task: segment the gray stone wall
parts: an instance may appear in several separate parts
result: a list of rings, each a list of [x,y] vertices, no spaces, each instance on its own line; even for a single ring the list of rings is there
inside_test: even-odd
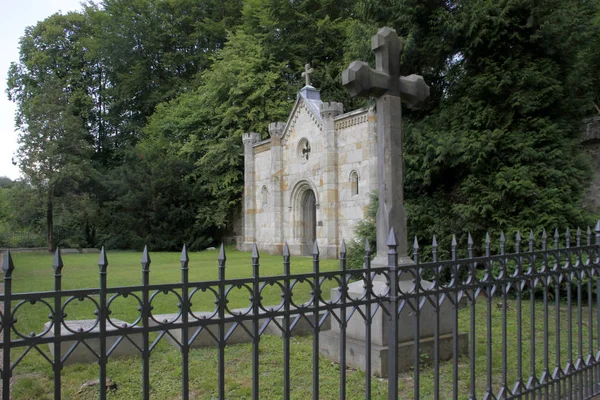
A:
[[[588,153],[591,159],[594,172],[594,177],[584,199],[584,204],[585,208],[596,213],[600,213],[600,116],[596,116],[584,120],[583,123],[582,145],[585,152]]]

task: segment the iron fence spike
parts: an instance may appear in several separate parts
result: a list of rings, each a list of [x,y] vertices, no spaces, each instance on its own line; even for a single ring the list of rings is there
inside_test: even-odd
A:
[[[600,219],[599,219],[596,224],[594,230],[595,232],[600,233]]]
[[[547,233],[545,229],[545,227],[542,232],[542,236],[541,237],[543,241],[546,241],[547,237]]]
[[[565,238],[571,238],[571,236],[569,228],[567,226],[565,234]]]
[[[99,258],[98,265],[102,267],[106,267],[108,264],[105,247],[103,246],[101,249],[100,255]]]
[[[555,240],[559,239],[560,235],[559,236],[558,228],[555,228],[554,237]]]
[[[143,266],[149,265],[151,262],[147,245],[145,245],[142,256],[141,263],[145,265]]]
[[[453,234],[452,237],[451,246],[455,247],[457,246],[457,242],[455,234]]]
[[[522,239],[521,235],[519,231],[517,231],[515,237],[516,242],[520,242]]]
[[[315,238],[312,253],[313,256],[317,256],[321,253],[319,253],[319,249],[318,244],[316,239]]]
[[[530,230],[529,239],[531,241],[533,241],[535,237],[533,231],[534,230]]]
[[[290,255],[289,247],[287,241],[285,241],[283,249],[283,256],[285,257],[289,257]]]
[[[54,269],[60,271],[63,267],[64,266],[61,254],[60,248],[58,246],[55,252],[53,261],[53,265],[52,265]]]
[[[501,230],[500,237],[500,242],[501,244],[505,243],[506,239],[505,238],[504,232],[502,231]]]
[[[346,247],[345,240],[343,239],[341,244],[340,251],[341,254],[346,254]]]
[[[416,251],[417,249],[418,251],[419,247],[417,236],[416,235],[414,236],[413,247]]]
[[[485,242],[488,247],[491,243],[491,238],[489,232],[490,231],[486,232],[486,237]]]
[[[14,264],[12,258],[12,256],[10,250],[7,250],[4,256],[3,264],[2,265],[2,269],[4,272],[5,276],[10,276],[10,275],[14,269]]]
[[[591,230],[590,226],[587,226],[586,234],[589,236],[591,236]]]
[[[468,245],[472,246],[474,244],[473,239],[470,232],[468,234]]]
[[[259,258],[259,253],[258,248],[256,242],[253,243],[252,254],[252,258]]]
[[[181,253],[180,262],[189,262],[189,257],[187,248],[186,244],[184,244]]]
[[[369,241],[368,239],[365,239],[365,252],[370,252],[371,250],[370,246]]]
[[[393,226],[390,230],[386,243],[387,246],[390,247],[394,247],[398,246],[397,239]]]
[[[438,244],[437,243],[436,235],[433,235],[432,243],[432,247],[437,248]]]
[[[227,261],[226,260],[226,255],[225,250],[223,242],[220,247],[220,248],[218,256],[218,261],[223,262]]]

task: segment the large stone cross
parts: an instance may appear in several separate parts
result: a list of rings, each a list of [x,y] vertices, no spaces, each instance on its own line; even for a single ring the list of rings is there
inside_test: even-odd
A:
[[[406,215],[403,202],[403,173],[402,102],[410,108],[421,108],[429,96],[429,88],[420,75],[400,76],[400,55],[403,46],[395,30],[384,26],[372,38],[372,48],[376,56],[376,70],[372,70],[366,62],[354,61],[343,73],[342,78],[343,84],[349,91],[352,96],[377,97],[378,178],[379,182],[379,206],[377,214],[377,255],[373,262],[375,266],[387,265],[387,252],[386,239],[392,226],[397,234],[400,261],[408,262],[407,255],[407,230]]]

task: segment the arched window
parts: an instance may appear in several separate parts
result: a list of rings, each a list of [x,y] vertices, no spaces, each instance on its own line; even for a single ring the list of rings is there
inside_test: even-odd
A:
[[[359,194],[359,177],[356,171],[352,171],[350,175],[351,192],[352,196],[355,196]]]
[[[263,186],[261,190],[261,200],[262,208],[267,208],[268,204],[268,191],[266,187],[267,186]]]

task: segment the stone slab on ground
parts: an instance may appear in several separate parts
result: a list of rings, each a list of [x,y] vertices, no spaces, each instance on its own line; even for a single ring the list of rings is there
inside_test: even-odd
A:
[[[93,363],[99,361],[94,353],[99,354],[100,342],[98,338],[86,339],[85,342],[94,352],[93,354],[83,343],[79,343],[75,349],[64,362],[65,365],[77,363]],[[138,347],[142,348],[142,337],[141,333],[127,335],[110,354],[110,358],[141,354],[131,341],[133,341]],[[64,321],[61,330],[61,337],[76,336],[67,330],[64,325],[75,332],[80,328],[86,331],[97,322],[94,320],[71,320],[69,321]],[[62,358],[66,354],[78,340],[68,340],[61,342],[61,352]],[[110,336],[106,338],[106,348],[108,352],[121,336]],[[128,325],[126,322],[115,319],[111,319],[112,323],[119,326]],[[117,328],[107,322],[106,327],[107,332],[115,331]],[[54,337],[55,330],[53,326],[44,337]],[[54,355],[54,343],[48,343],[49,348],[52,358]],[[94,333],[99,332],[99,324],[90,331]],[[48,321],[44,326],[45,331],[53,323]]]
[[[216,346],[217,342],[212,335],[217,336],[218,332],[218,324],[212,324],[203,328],[190,345],[192,348]],[[252,341],[251,335],[239,324],[228,337],[226,343],[231,344],[243,343]],[[171,328],[167,330],[171,333],[164,336],[165,340],[172,346],[179,347],[182,339],[182,328]],[[159,314],[152,316],[159,321],[167,321],[171,323],[181,323],[181,317],[176,314]],[[198,318],[209,318],[215,314],[211,312],[193,312]],[[200,327],[196,326],[188,328],[188,338],[191,339],[196,333]],[[227,322],[225,325],[226,334],[228,334],[234,325],[234,322]],[[151,319],[149,324],[151,327],[161,325]],[[251,328],[251,324],[248,320],[245,325],[249,332]],[[196,321],[190,314],[189,323]],[[229,314],[225,314],[226,319],[232,316]]]
[[[236,327],[227,340],[227,344],[231,344],[251,342],[252,338],[249,333],[252,329],[252,321],[246,320]],[[202,330],[192,342],[191,347],[208,347],[216,345],[216,341],[211,334],[207,331]],[[311,323],[304,318],[300,318],[297,323],[293,326],[291,336],[299,336],[312,334],[313,330]],[[271,320],[264,329],[265,334],[283,337],[283,331],[276,325],[278,324],[283,328],[283,316],[278,316],[274,318],[276,324]],[[165,334],[165,339],[170,345],[177,346],[181,343],[182,332],[182,328],[173,328],[168,330],[172,336]],[[157,320],[163,322],[167,321],[170,323],[181,323],[181,317],[175,314],[160,314],[152,316]],[[209,318],[214,315],[212,312],[193,312],[197,317],[204,318]],[[331,326],[331,318],[330,316],[323,321],[321,330],[328,330]],[[233,314],[248,314],[248,310],[244,308],[230,310]],[[199,326],[188,328],[188,338],[192,338]],[[217,324],[211,324],[208,328],[213,335],[217,336]],[[226,333],[232,329],[234,322],[227,322],[225,326]],[[262,329],[268,318],[259,318],[259,327]],[[160,325],[156,322],[150,319],[150,326],[155,326]],[[305,315],[309,318],[314,314],[308,311]],[[194,321],[193,316],[189,316],[189,322]],[[225,314],[226,318],[231,317],[232,314]],[[291,322],[295,320],[295,316],[291,316]],[[321,318],[326,314],[322,312],[319,317]],[[263,310],[260,314],[264,314]]]
[[[364,340],[346,337],[346,358],[347,366],[365,371],[367,349]],[[340,361],[340,334],[332,331],[327,331],[320,334],[320,353],[326,358],[336,362]],[[385,378],[388,376],[388,346],[371,344],[371,370],[373,375]],[[414,366],[414,340],[398,343],[398,373],[410,371]],[[453,340],[453,334],[439,335],[439,357],[441,361],[450,360],[453,354],[452,346]],[[434,337],[420,337],[420,353],[425,361],[432,362],[434,350]],[[468,351],[468,333],[458,333],[458,348],[460,356]]]
[[[301,317],[296,324],[292,327],[291,336],[303,336],[312,334],[313,330],[312,319],[314,314],[311,311],[304,314],[307,318]],[[280,337],[284,337],[282,328],[281,330],[272,320],[265,330],[267,334]],[[328,330],[331,328],[331,315],[329,315],[323,322],[321,326],[321,331]],[[283,328],[284,316],[278,316],[273,319]],[[290,323],[293,324],[298,315],[291,315]],[[322,311],[319,315],[319,320],[321,320],[326,313]],[[310,322],[306,319],[310,319]]]

